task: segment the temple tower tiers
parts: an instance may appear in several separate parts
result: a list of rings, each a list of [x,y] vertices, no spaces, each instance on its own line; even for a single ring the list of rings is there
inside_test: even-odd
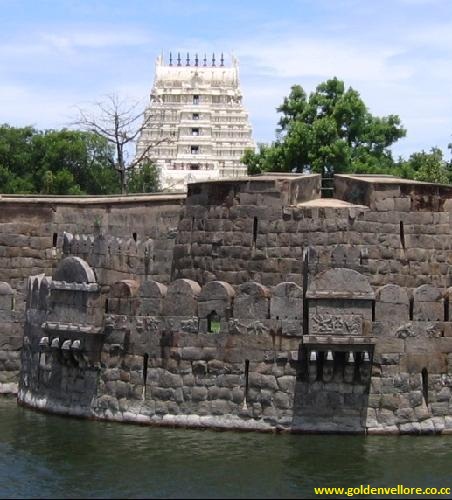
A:
[[[240,161],[246,149],[255,147],[248,115],[242,104],[242,95],[239,84],[239,72],[238,61],[233,57],[231,67],[225,66],[223,54],[216,60],[214,53],[211,59],[194,57],[190,61],[190,54],[183,58],[179,55],[174,56],[170,54],[169,63],[164,63],[162,56],[156,59],[155,78],[150,97],[150,104],[145,113],[145,126],[137,143],[137,155],[141,154],[152,143],[157,144],[149,150],[148,158],[158,166],[162,190],[186,190],[189,182],[239,177],[246,174],[246,168]]]

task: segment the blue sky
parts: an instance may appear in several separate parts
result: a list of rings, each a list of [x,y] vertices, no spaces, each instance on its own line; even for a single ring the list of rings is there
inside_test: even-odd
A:
[[[399,114],[409,134],[393,148],[395,155],[408,156],[413,152],[439,145],[450,158],[447,145],[452,139],[452,0],[286,0],[282,1],[254,0],[120,0],[0,0],[0,121],[19,126],[31,124],[39,128],[58,128],[66,125],[77,115],[76,106],[85,106],[107,94],[115,93],[146,104],[153,80],[155,58],[162,51],[235,53],[240,62],[241,85],[257,143],[273,140],[278,118],[275,109],[289,92],[292,84],[301,84],[308,92],[325,79],[336,76],[358,90],[372,113],[378,115]]]

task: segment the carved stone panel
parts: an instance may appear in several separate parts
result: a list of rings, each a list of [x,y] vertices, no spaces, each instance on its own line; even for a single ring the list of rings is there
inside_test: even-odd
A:
[[[363,334],[363,324],[362,317],[351,315],[319,315],[315,314],[310,316],[309,329],[309,333],[312,335],[342,335],[346,336],[353,335],[359,336]]]

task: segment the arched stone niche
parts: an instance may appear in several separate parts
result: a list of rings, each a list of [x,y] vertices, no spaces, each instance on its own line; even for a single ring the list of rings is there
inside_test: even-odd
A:
[[[54,273],[53,278],[54,281],[73,283],[96,283],[95,275],[93,270],[86,261],[78,257],[71,256],[63,259],[58,265]]]
[[[232,304],[235,294],[234,288],[228,283],[220,281],[212,281],[204,285],[199,296],[198,301],[199,331],[202,333],[217,333],[227,331],[227,323],[232,315]]]
[[[375,311],[375,320],[384,323],[394,325],[401,325],[409,321],[410,311],[410,301],[406,289],[394,284],[387,284],[377,290],[376,294]]]
[[[124,299],[137,297],[140,286],[136,280],[122,280],[113,284],[110,290],[110,296],[114,298],[124,298]]]
[[[46,307],[45,303],[46,287],[50,288],[50,293],[48,297],[49,309],[48,321],[65,324],[69,323],[73,324],[100,323],[103,312],[103,308],[99,308],[98,300],[100,287],[97,283],[94,271],[85,260],[74,256],[69,256],[60,261],[53,274],[52,281],[42,278],[40,284],[41,293],[40,308]]]
[[[271,319],[282,320],[303,320],[303,289],[294,282],[283,282],[275,286],[271,289],[270,310],[270,315]]]
[[[163,315],[168,316],[198,316],[198,298],[201,292],[201,287],[197,282],[187,279],[178,279],[170,284],[167,289],[167,293],[163,303]]]
[[[263,320],[269,318],[269,308],[270,292],[268,288],[257,282],[247,282],[238,286],[237,292],[234,301],[234,305],[233,314],[234,318],[253,320]]]
[[[167,287],[163,284],[152,280],[142,282],[139,292],[141,300],[139,315],[159,316],[162,314],[164,301],[167,294]]]
[[[444,299],[442,290],[430,284],[424,284],[413,290],[413,321],[444,321]]]
[[[138,301],[137,299],[140,286],[136,280],[122,280],[115,283],[111,286],[108,301],[107,312],[114,314],[135,315],[138,307]]]

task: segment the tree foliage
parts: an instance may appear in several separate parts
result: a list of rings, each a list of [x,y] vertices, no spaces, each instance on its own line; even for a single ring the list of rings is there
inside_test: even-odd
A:
[[[106,139],[92,132],[65,129],[40,131],[30,127],[16,128],[5,124],[0,126],[0,192],[14,194],[29,194],[72,195],[83,194],[100,195],[121,193],[121,179],[113,165],[114,152],[113,147]],[[141,168],[136,168],[126,180],[128,188],[131,192],[152,192],[159,189],[157,172],[154,166],[148,163]]]
[[[118,175],[110,166],[111,148],[106,141],[91,133],[64,129],[40,131],[30,127],[16,128],[5,124],[0,126],[0,191],[6,193],[76,194],[107,194],[120,192],[120,185]]]
[[[428,152],[423,151],[412,154],[407,161],[401,161],[398,165],[400,175],[407,178],[411,178],[419,181],[439,183],[445,184],[452,183],[452,165],[444,160],[442,150],[436,147],[434,147]]]
[[[158,172],[154,164],[145,161],[142,165],[138,166],[130,173],[128,183],[128,193],[146,193],[160,191]]]
[[[345,89],[344,82],[334,78],[318,85],[315,91],[308,96],[300,85],[293,86],[289,95],[277,109],[281,116],[279,120],[276,141],[270,146],[261,148],[257,153],[247,152],[243,160],[251,172],[271,170],[276,171],[310,171],[329,175],[333,173],[377,170],[381,171],[390,170],[394,164],[389,147],[406,133],[397,114],[384,117],[376,117],[371,114],[357,91],[351,88]]]

